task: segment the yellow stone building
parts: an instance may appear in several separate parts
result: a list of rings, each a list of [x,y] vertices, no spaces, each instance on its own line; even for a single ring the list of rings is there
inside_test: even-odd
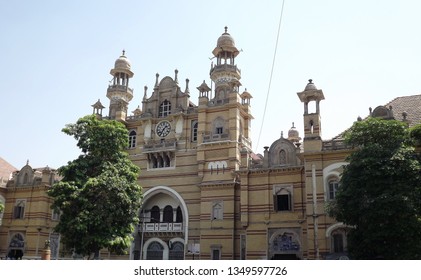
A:
[[[55,170],[48,167],[34,169],[27,163],[21,170],[13,172],[13,177],[0,190],[0,197],[4,202],[5,207],[0,226],[0,257],[3,259],[39,259],[46,240],[50,240],[53,259],[57,259],[59,251],[59,235],[52,231],[59,218],[59,214],[52,211],[50,208],[52,200],[45,192],[58,178]]]
[[[204,82],[197,88],[199,95],[198,106],[190,100],[189,80],[186,80],[184,91],[180,86],[176,69],[173,77],[167,76],[161,79],[157,73],[154,87],[151,92],[145,86],[142,104],[128,117],[127,108],[133,96],[128,80],[133,77],[130,63],[124,53],[116,61],[111,73],[113,79],[106,96],[110,99],[109,116],[126,124],[129,131],[129,152],[131,160],[141,168],[139,182],[145,191],[142,208],[139,212],[141,220],[131,251],[130,259],[328,259],[347,258],[346,227],[327,216],[325,212],[326,202],[335,197],[341,172],[350,149],[345,146],[341,136],[327,141],[322,140],[320,103],[324,98],[324,93],[310,79],[303,91],[297,93],[297,100],[303,103],[304,136],[302,140],[293,124],[286,137],[281,137],[264,149],[264,155],[256,155],[251,148],[251,95],[248,91],[240,92],[241,71],[234,62],[239,52],[232,37],[225,29],[212,52],[216,60],[210,71],[213,89]],[[421,96],[410,96],[396,99],[386,106],[380,106],[369,113],[374,116],[401,119],[414,124],[421,120],[420,106],[408,106],[412,103],[421,104]],[[98,101],[93,107],[97,114],[105,107]],[[315,103],[315,112],[309,112],[310,103]]]
[[[106,94],[110,101],[108,117],[102,116],[103,106],[99,100],[91,106],[98,117],[116,119],[125,124],[128,130],[129,145],[128,150],[131,160],[141,168],[139,183],[145,192],[142,206],[139,210],[140,221],[127,259],[330,259],[347,258],[347,227],[325,215],[325,204],[335,197],[341,172],[351,148],[345,146],[341,135],[329,140],[322,140],[320,103],[324,98],[324,93],[310,80],[297,95],[297,102],[302,102],[304,130],[301,138],[293,123],[289,131],[264,149],[263,155],[253,153],[251,143],[251,93],[240,90],[241,71],[234,62],[239,52],[231,35],[225,29],[212,52],[216,59],[210,70],[211,87],[204,82],[196,88],[199,94],[197,105],[190,100],[189,80],[185,81],[184,89],[179,85],[177,69],[172,77],[156,75],[153,89],[144,88],[142,103],[130,116],[127,111],[134,94],[128,83],[134,75],[131,65],[124,52],[116,61],[110,73],[113,77]],[[11,180],[1,194],[7,203],[0,232],[0,257],[21,249],[25,256],[39,257],[41,244],[49,237],[56,245],[60,239],[51,231],[57,217],[49,207],[51,202],[44,192],[57,178],[54,170],[46,168],[34,170],[27,164]],[[413,125],[421,122],[421,95],[398,97],[384,106],[370,110],[370,116],[403,120]],[[52,258],[59,257],[58,249],[53,249]],[[116,258],[103,252],[101,258]]]

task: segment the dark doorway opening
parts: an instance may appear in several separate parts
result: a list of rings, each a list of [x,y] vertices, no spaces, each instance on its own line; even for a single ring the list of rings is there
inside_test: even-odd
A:
[[[299,260],[300,258],[295,254],[274,254],[272,258],[272,260]]]

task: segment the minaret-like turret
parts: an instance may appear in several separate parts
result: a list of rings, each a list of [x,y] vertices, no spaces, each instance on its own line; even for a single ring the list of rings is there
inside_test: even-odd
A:
[[[115,65],[113,69],[111,69],[110,73],[113,77],[107,91],[107,96],[110,100],[109,113],[109,118],[121,121],[125,121],[127,114],[128,103],[130,102],[133,97],[133,90],[129,86],[129,79],[133,77],[134,74],[131,70],[131,65],[129,61],[125,55],[125,51],[123,49],[122,55],[115,61]]]
[[[310,79],[303,92],[296,93],[300,99],[300,101],[304,103],[304,151],[306,152],[317,151],[321,151],[322,147],[321,130],[321,125],[320,104],[319,106],[320,101],[325,99],[324,95],[322,90],[318,90],[311,79]],[[309,112],[309,103],[313,101],[316,103],[316,112]]]
[[[239,53],[238,49],[235,47],[235,43],[233,38],[227,31],[227,27],[225,27],[225,32],[219,37],[217,41],[217,45],[212,52],[216,59],[216,64],[212,67],[210,72],[210,76],[212,80],[215,84],[215,100],[223,100],[227,98],[229,93],[234,92],[238,92],[240,84],[239,80],[241,79],[241,72],[235,64],[235,58]]]

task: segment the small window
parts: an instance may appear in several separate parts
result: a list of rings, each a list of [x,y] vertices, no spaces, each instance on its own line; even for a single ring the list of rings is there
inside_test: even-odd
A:
[[[169,205],[168,205],[164,208],[163,217],[163,222],[168,223],[172,223],[173,221],[173,207]]]
[[[223,118],[219,117],[217,117],[213,122],[213,130],[215,134],[220,135],[224,133],[225,122]]]
[[[14,219],[22,219],[24,218],[25,206],[25,201],[23,200],[18,200],[15,205],[13,215]]]
[[[169,115],[170,115],[171,111],[171,103],[167,100],[166,100],[162,102],[159,108],[159,113],[158,117],[165,117]]]
[[[288,194],[278,194],[276,197],[277,211],[289,211],[290,209],[290,195]]]
[[[159,223],[160,221],[160,208],[157,206],[153,206],[151,210],[151,221],[149,222],[155,223]]]
[[[213,202],[212,209],[212,220],[222,220],[223,218],[223,205],[222,201],[216,201],[218,202]]]
[[[58,221],[60,218],[60,211],[56,209],[54,209],[52,213],[52,220],[54,221]]]
[[[176,212],[176,223],[182,223],[183,221],[183,217],[182,213],[181,208],[182,207],[178,206]]]
[[[212,260],[220,260],[221,258],[221,250],[219,249],[212,249]]]
[[[198,123],[197,121],[193,121],[192,126],[192,142],[197,142],[198,128]]]
[[[343,238],[343,234],[339,233],[335,233],[337,234],[333,234],[333,249],[334,253],[340,253],[344,252],[344,245]]]
[[[291,211],[293,210],[292,187],[290,186],[282,187],[284,186],[278,186],[274,188],[274,195],[273,197],[274,209],[276,212],[283,211]]]
[[[287,158],[286,151],[282,149],[279,153],[280,160],[280,164],[283,165],[287,164]]]
[[[136,147],[136,131],[132,130],[129,134],[129,149],[131,149]]]
[[[336,198],[336,194],[339,188],[339,183],[337,179],[333,179],[328,182],[329,191],[329,199],[332,200]]]

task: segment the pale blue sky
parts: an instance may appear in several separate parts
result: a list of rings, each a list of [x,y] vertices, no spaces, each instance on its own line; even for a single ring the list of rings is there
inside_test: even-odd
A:
[[[316,86],[324,91],[325,99],[321,104],[323,139],[331,138],[350,126],[358,116],[366,116],[369,108],[384,104],[398,96],[421,94],[420,72],[421,58],[421,1],[384,1],[286,0],[273,78],[266,115],[259,146],[256,146],[264,109],[282,1],[220,1],[142,1],[2,1],[0,3],[1,104],[0,115],[0,156],[19,169],[28,161],[34,167],[48,166],[56,168],[77,157],[79,153],[75,140],[61,132],[64,125],[92,112],[91,105],[99,99],[108,107],[108,101],[105,95],[114,62],[124,48],[135,75],[130,83],[134,90],[134,97],[129,108],[130,112],[141,104],[144,86],[149,85],[149,95],[155,82],[155,73],[159,73],[161,78],[174,75],[174,69],[178,68],[180,85],[184,91],[186,77],[190,79],[191,100],[197,105],[198,93],[195,88],[205,80],[210,84],[209,74],[211,53],[226,25],[241,52],[236,61],[242,72],[242,84],[254,97],[251,104],[254,117],[252,124],[253,150],[258,153],[280,137],[281,131],[287,132],[294,121],[302,136],[302,122],[303,106],[295,93],[303,90],[309,78],[313,79]]]

